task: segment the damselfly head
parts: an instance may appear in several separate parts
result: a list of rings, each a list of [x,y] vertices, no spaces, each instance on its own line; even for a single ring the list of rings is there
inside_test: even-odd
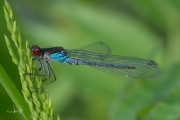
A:
[[[31,53],[34,55],[39,55],[41,52],[41,50],[39,46],[35,45],[34,44],[31,48]]]

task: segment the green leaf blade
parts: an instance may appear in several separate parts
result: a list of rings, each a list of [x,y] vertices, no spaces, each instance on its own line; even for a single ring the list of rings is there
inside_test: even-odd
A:
[[[9,96],[10,96],[12,100],[15,104],[17,107],[18,108],[22,107],[23,111],[22,113],[24,117],[28,120],[31,120],[31,114],[29,108],[27,104],[20,93],[14,85],[12,81],[7,74],[1,65],[0,66],[0,82],[3,86],[7,92]]]

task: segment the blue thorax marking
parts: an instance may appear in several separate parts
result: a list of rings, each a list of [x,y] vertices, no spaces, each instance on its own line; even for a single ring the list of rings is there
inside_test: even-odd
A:
[[[50,57],[51,58],[60,62],[67,62],[68,64],[69,60],[69,57],[62,55],[64,54],[59,52],[57,53],[53,53],[49,55]]]

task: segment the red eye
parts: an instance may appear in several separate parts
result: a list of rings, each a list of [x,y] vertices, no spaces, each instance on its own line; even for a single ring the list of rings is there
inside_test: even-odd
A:
[[[35,46],[31,49],[33,54],[35,55],[39,55],[41,50],[40,49],[38,46]]]

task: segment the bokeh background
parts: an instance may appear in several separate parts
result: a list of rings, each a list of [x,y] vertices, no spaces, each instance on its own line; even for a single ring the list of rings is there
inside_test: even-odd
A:
[[[60,46],[70,49],[79,48],[95,42],[102,41],[110,46],[112,50],[112,54],[116,54],[151,59],[159,63],[163,70],[163,73],[160,77],[152,79],[144,78],[139,79],[122,77],[102,72],[87,66],[80,66],[63,64],[56,62],[50,62],[53,68],[57,77],[57,81],[44,88],[49,91],[55,111],[55,115],[59,114],[62,120],[180,120],[180,1],[178,0],[126,0],[68,0],[64,1],[54,0],[8,0],[13,10],[14,16],[20,29],[24,44],[27,38],[31,44],[36,44],[43,47]],[[20,92],[21,90],[21,84],[19,79],[17,66],[13,64],[4,40],[4,34],[10,36],[6,26],[3,10],[3,0],[0,0],[0,63],[6,71]],[[5,120],[12,119],[23,120],[24,118],[19,114],[8,113],[6,110],[13,110],[14,104],[2,86],[0,84],[0,120]]]

